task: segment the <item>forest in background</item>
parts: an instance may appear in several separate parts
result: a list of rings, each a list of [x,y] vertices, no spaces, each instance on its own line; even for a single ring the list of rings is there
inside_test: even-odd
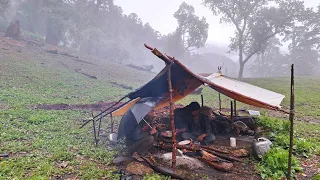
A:
[[[143,44],[147,43],[177,58],[190,66],[196,67],[197,71],[201,71],[201,67],[207,67],[206,72],[212,69],[212,73],[216,71],[216,67],[220,65],[231,64],[224,69],[234,76],[243,77],[243,74],[259,77],[278,76],[285,76],[289,74],[289,67],[291,63],[296,64],[296,74],[302,76],[319,75],[320,21],[320,6],[313,8],[305,8],[303,1],[295,0],[281,0],[275,1],[269,0],[225,1],[204,0],[200,2],[211,10],[214,16],[221,16],[221,22],[235,27],[236,31],[231,37],[229,51],[237,54],[237,64],[227,57],[219,58],[227,52],[209,52],[203,55],[198,52],[211,50],[206,47],[209,25],[204,17],[198,17],[193,6],[183,2],[172,16],[178,21],[178,26],[174,32],[167,34],[163,34],[152,28],[148,22],[143,22],[134,12],[128,15],[124,14],[120,6],[115,5],[113,0],[0,0],[0,30],[5,32],[10,23],[16,20],[20,22],[23,37],[32,39],[52,45],[58,46],[84,54],[98,57],[110,61],[122,64],[151,65],[156,72],[163,66],[163,62],[154,60],[152,54],[144,49]],[[282,52],[280,49],[284,43],[289,44],[287,52]]]

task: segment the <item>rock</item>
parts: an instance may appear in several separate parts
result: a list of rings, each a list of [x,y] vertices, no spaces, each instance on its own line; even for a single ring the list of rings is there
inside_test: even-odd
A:
[[[63,161],[62,163],[58,164],[58,167],[61,168],[66,168],[68,166],[69,162],[67,161]]]
[[[185,155],[180,155],[179,157],[177,153],[176,160],[176,165],[179,166],[186,166],[190,169],[199,169],[204,167],[204,164],[199,160],[195,158],[190,157]],[[172,163],[172,154],[171,152],[169,153],[162,154],[158,155],[155,155],[155,157],[161,159],[167,163],[170,164]]]
[[[231,155],[235,157],[245,157],[249,156],[249,152],[247,150],[243,149],[237,149],[239,150],[234,150],[230,152]]]
[[[153,173],[153,170],[151,168],[144,165],[138,162],[133,162],[129,164],[128,164],[126,168],[126,172],[127,171],[135,175],[142,175],[149,174]]]

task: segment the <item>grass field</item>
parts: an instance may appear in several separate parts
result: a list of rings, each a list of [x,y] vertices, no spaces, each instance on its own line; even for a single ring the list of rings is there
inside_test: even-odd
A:
[[[153,78],[155,74],[138,71],[115,64],[91,58],[81,60],[60,55],[49,54],[38,48],[9,46],[2,42],[0,46],[0,153],[8,153],[11,157],[0,160],[0,179],[52,179],[77,177],[81,179],[116,179],[117,175],[111,173],[116,169],[110,164],[114,153],[102,146],[94,148],[92,135],[87,128],[79,129],[83,118],[90,116],[90,112],[81,110],[54,111],[36,110],[32,105],[41,104],[56,104],[60,103],[67,104],[95,103],[99,101],[115,101],[130,91],[113,86],[110,82],[115,81],[129,85],[136,88]],[[312,142],[320,142],[320,125],[307,123],[303,121],[298,122],[299,119],[320,119],[320,92],[320,78],[298,77],[296,81],[296,93],[297,121],[296,130],[298,135],[313,138]],[[288,107],[289,83],[289,78],[274,78],[270,79],[244,79],[251,83],[286,95],[283,106]],[[217,106],[217,94],[205,87],[204,94],[206,105]],[[189,96],[180,103],[187,103],[193,100],[200,100],[200,96]],[[75,69],[96,76],[96,80],[76,72]],[[225,107],[229,100],[224,98]],[[239,107],[244,106],[239,103]]]

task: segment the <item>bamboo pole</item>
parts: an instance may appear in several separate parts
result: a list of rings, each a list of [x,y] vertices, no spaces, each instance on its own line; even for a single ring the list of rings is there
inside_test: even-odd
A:
[[[172,141],[173,145],[172,152],[172,168],[175,169],[176,165],[176,132],[174,122],[174,117],[173,104],[173,99],[172,94],[173,92],[171,78],[171,64],[168,70],[168,84],[170,95],[170,115],[171,121],[172,137]]]
[[[290,113],[289,117],[290,123],[290,144],[289,149],[288,166],[287,179],[290,180],[291,176],[291,172],[292,158],[293,138],[293,133],[294,123],[293,121],[295,113],[294,112],[294,64],[292,64],[291,67],[291,89],[290,106]]]

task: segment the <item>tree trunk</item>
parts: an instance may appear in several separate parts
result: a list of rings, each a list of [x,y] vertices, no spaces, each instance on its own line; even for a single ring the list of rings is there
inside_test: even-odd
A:
[[[239,44],[238,42],[239,50],[239,63],[240,67],[239,71],[238,78],[242,78],[243,76],[244,65],[243,58],[243,47],[244,49],[243,45],[242,40],[243,42],[243,32],[239,32]]]
[[[239,71],[238,78],[242,78],[243,77],[244,67],[245,64],[242,62],[238,64],[240,65],[240,67]]]
[[[238,78],[242,78],[243,76],[244,65],[245,63],[243,61],[243,47],[239,47],[239,63],[240,67],[239,71]]]
[[[7,28],[6,35],[4,36],[8,37],[15,38],[13,39],[20,40],[21,38],[20,23],[17,19],[16,21],[11,23],[9,27]]]

